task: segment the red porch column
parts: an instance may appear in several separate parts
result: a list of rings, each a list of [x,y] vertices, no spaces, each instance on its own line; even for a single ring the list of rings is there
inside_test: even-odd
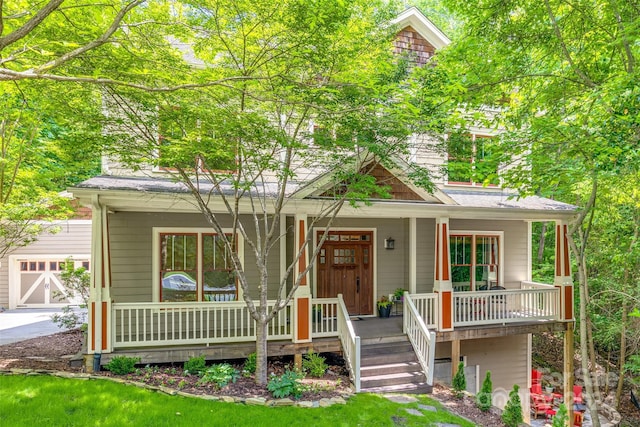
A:
[[[293,316],[295,320],[293,332],[294,342],[309,342],[312,340],[311,321],[311,295],[308,276],[307,273],[301,280],[298,288],[295,292],[293,310]],[[300,252],[300,256],[294,270],[294,281],[307,268],[308,260],[309,246],[305,247],[308,232],[307,227],[307,215],[295,215],[295,246],[294,258]]]
[[[555,273],[554,286],[560,289],[560,311],[559,309],[560,320],[565,320],[569,321],[574,319],[573,306],[573,281],[571,272],[571,268],[569,252],[569,247],[567,235],[568,231],[568,224],[564,221],[558,221],[556,224],[556,236]]]
[[[438,294],[438,330],[444,331],[453,329],[453,294],[451,278],[450,252],[449,231],[449,218],[436,218],[435,264],[434,285],[433,291]]]

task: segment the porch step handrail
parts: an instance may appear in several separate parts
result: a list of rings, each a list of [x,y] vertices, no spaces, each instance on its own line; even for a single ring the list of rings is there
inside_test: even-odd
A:
[[[345,359],[352,376],[354,387],[356,392],[360,392],[360,337],[355,334],[355,330],[349,316],[342,294],[338,294],[338,314],[337,318],[338,322],[338,334],[344,351]]]
[[[435,355],[436,339],[435,332],[429,331],[409,293],[405,291],[404,295],[403,314],[403,332],[408,336],[418,360],[421,365],[425,375],[427,384],[433,385],[434,370],[435,364]]]
[[[421,318],[428,329],[436,330],[438,323],[438,295],[434,293],[423,293],[421,294],[411,294],[411,299]]]

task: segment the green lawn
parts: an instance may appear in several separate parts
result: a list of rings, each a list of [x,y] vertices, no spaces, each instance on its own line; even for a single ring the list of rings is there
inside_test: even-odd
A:
[[[271,407],[249,406],[176,396],[170,396],[129,385],[125,385],[101,380],[68,379],[44,376],[13,376],[0,376],[0,426],[155,426],[300,426],[426,426],[436,422],[455,423],[465,427],[472,427],[472,424],[441,409],[436,412],[423,411],[425,415],[421,417],[407,413],[404,408],[418,408],[418,402],[406,405],[394,403],[377,395],[361,394],[349,399],[347,405],[336,405],[326,408]],[[418,396],[421,403],[440,407],[437,403],[423,396]]]

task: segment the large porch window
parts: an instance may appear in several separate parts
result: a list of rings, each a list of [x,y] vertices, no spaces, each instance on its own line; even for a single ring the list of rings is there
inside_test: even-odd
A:
[[[156,273],[159,278],[159,289],[157,301],[166,302],[217,301],[232,301],[237,299],[235,272],[230,252],[225,245],[223,237],[214,233],[200,232],[177,232],[170,231],[158,233],[157,241],[159,256]]]
[[[499,285],[500,281],[499,273],[500,269],[500,236],[483,233],[458,233],[451,232],[450,237],[451,265],[452,273],[452,286],[455,291],[486,290]]]

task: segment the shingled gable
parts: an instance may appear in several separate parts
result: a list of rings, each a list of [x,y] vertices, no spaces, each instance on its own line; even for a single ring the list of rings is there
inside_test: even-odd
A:
[[[442,48],[450,44],[450,39],[415,7],[411,7],[403,12],[395,19],[391,22],[399,29],[395,42],[395,53],[410,52],[416,57],[415,61],[420,65],[425,64],[437,50]]]
[[[367,169],[366,173],[374,177],[377,184],[390,187],[391,200],[414,201],[432,204],[457,205],[455,201],[441,190],[436,188],[432,194],[426,190],[413,184],[403,171],[401,160],[396,159],[397,167],[387,168],[379,163],[375,164],[367,163],[361,170]],[[291,195],[291,198],[307,199],[333,197],[332,189],[336,187],[333,177],[334,171],[329,171],[317,177],[299,189]]]

